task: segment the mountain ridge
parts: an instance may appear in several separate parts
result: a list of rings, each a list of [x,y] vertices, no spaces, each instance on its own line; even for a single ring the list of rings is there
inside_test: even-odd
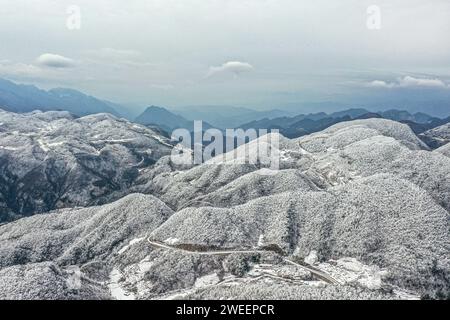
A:
[[[170,154],[172,147],[170,140],[148,128],[108,114],[98,114],[81,117],[74,117],[68,112],[37,112],[18,114],[0,110],[0,221],[14,220],[22,216],[44,212],[62,207],[85,206],[110,201],[109,197],[114,197],[114,193],[129,187],[138,176],[141,168],[151,166],[164,156]]]
[[[112,103],[87,95],[77,90],[65,88],[55,88],[47,91],[39,88],[33,85],[17,84],[11,81],[0,78],[0,105],[5,111],[18,112],[31,112],[36,110],[47,111],[68,111],[80,116],[98,113],[110,113],[116,116],[120,116],[119,112],[114,108]]]
[[[264,165],[229,163],[221,156],[198,166],[182,168],[174,166],[169,157],[162,156],[153,166],[143,167],[135,183],[121,192],[115,201],[99,206],[84,208],[62,208],[50,213],[28,217],[0,226],[0,297],[25,297],[31,299],[147,299],[240,297],[237,288],[249,299],[279,298],[292,299],[320,299],[341,298],[356,299],[447,298],[450,282],[450,265],[448,259],[450,197],[450,158],[437,151],[432,152],[406,125],[382,118],[341,122],[317,133],[294,139],[279,136],[280,172],[267,176]],[[334,281],[325,281],[307,269],[313,268]],[[241,147],[251,149],[260,142],[256,139]],[[74,272],[81,275],[77,286],[73,287]]]

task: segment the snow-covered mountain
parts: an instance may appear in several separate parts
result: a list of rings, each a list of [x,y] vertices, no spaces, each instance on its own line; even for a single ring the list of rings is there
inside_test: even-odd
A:
[[[450,157],[450,144],[447,144],[435,150],[437,152],[439,152],[449,157]]]
[[[450,158],[437,150],[432,152],[406,125],[384,119],[372,119],[339,123],[321,132],[291,140],[280,136],[281,169],[267,176],[267,169],[254,165],[230,163],[213,160],[192,168],[180,169],[165,155],[153,166],[143,168],[131,187],[116,193],[125,196],[114,202],[96,207],[64,209],[23,219],[0,226],[0,298],[39,299],[110,299],[170,299],[175,298],[202,299],[235,298],[272,299],[368,299],[447,298],[450,290],[450,191]],[[98,128],[118,121],[69,120],[60,114],[57,121],[97,123]],[[36,141],[50,150],[58,140]],[[109,139],[118,140],[130,137],[124,133]],[[119,122],[127,128],[132,124]]]
[[[172,148],[170,141],[150,129],[107,114],[98,114],[77,118],[67,112],[36,112],[21,114],[0,111],[0,222],[64,207],[86,206],[108,202],[114,198],[114,193],[129,188],[139,176],[141,170],[152,165],[163,156],[169,154]]]
[[[394,110],[371,112],[365,109],[358,108],[354,108],[328,114],[323,112],[308,114],[302,114],[291,117],[266,118],[245,123],[239,126],[243,128],[255,128],[278,129],[285,137],[294,138],[320,131],[334,124],[347,121],[354,120],[376,118],[382,118],[408,124],[415,133],[420,133],[439,126],[448,122],[450,118],[442,119],[433,117],[424,113],[418,113],[412,114],[407,111],[398,110]]]
[[[447,144],[450,143],[450,122],[448,123],[443,125],[429,130],[421,134],[420,133],[420,138],[431,147],[434,148],[438,148]]]

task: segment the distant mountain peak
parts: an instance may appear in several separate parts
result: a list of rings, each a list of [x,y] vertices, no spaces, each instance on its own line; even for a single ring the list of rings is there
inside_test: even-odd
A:
[[[18,113],[29,112],[36,110],[48,111],[59,110],[68,111],[79,116],[98,113],[110,113],[118,117],[119,113],[112,104],[101,100],[97,98],[83,93],[74,89],[66,88],[55,88],[47,91],[39,88],[33,85],[20,84],[4,79],[0,79],[0,103],[5,110]]]
[[[161,128],[166,131],[171,131],[176,128],[186,128],[191,126],[189,121],[183,117],[175,114],[162,107],[151,105],[153,106],[147,107],[145,111],[134,120],[138,123],[145,125],[155,125]]]
[[[145,109],[144,113],[147,112],[160,112],[168,114],[171,114],[176,116],[178,116],[174,114],[167,109],[163,107],[152,105]]]

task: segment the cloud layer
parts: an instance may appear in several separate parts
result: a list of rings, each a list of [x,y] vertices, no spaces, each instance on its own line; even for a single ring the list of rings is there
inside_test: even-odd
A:
[[[7,60],[0,60],[0,75],[4,76],[21,77],[25,77],[29,78],[43,76],[40,68],[30,64],[20,63],[15,63],[11,61]]]
[[[436,78],[432,79],[422,78],[417,78],[410,76],[406,76],[402,78],[398,78],[396,82],[388,82],[381,80],[374,80],[368,84],[369,87],[380,88],[412,88],[416,87],[427,88],[437,88],[446,89],[450,88],[450,85],[446,84],[445,82],[441,80]]]
[[[76,1],[81,10],[81,29],[69,30],[66,21],[71,17],[66,10],[75,1],[68,0],[2,0],[0,12],[0,60],[9,59],[11,63],[0,63],[0,76],[13,78],[18,81],[33,82],[44,87],[71,86],[107,99],[142,105],[154,104],[171,106],[194,105],[235,105],[270,108],[276,106],[335,100],[349,95],[389,93],[375,90],[361,90],[362,84],[378,79],[372,86],[386,87],[417,86],[437,87],[442,85],[434,82],[425,84],[403,77],[407,74],[417,78],[427,78],[423,74],[432,74],[450,84],[450,44],[448,40],[450,0],[376,0],[381,10],[381,30],[367,29],[368,6],[375,3],[368,0],[323,0],[309,1],[287,0],[170,0],[124,1],[116,0]],[[428,91],[434,94],[438,91],[450,94],[450,90],[437,89]],[[47,52],[37,63],[35,57]],[[403,90],[391,90],[393,95]],[[233,78],[239,77],[238,81],[226,81]],[[177,90],[167,90],[173,85]],[[372,100],[364,96],[363,101]]]

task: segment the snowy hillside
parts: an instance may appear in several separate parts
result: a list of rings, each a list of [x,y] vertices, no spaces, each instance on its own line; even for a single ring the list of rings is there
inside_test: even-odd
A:
[[[420,135],[421,139],[427,143],[427,144],[433,148],[438,148],[447,144],[450,142],[450,123],[447,123],[447,124],[434,128],[425,132]]]
[[[450,157],[450,144],[447,144],[435,150],[437,152],[439,152],[449,157]]]
[[[118,192],[130,186],[139,175],[140,170],[152,165],[163,156],[169,154],[172,147],[167,139],[147,128],[107,114],[99,114],[76,118],[67,112],[36,112],[24,114],[11,113],[0,110],[0,222],[11,220],[25,216],[65,207],[86,206],[107,201],[114,192]]]
[[[144,131],[139,135],[133,130],[148,130],[119,120],[91,118],[71,119],[68,114],[56,114],[50,120],[38,120],[34,114],[32,132],[49,130],[49,123],[61,130],[71,124],[80,128],[79,134],[86,133],[84,122],[97,129],[98,137],[86,136],[88,143],[75,146],[95,154],[93,139],[103,139],[100,128],[113,125],[122,129],[109,140],[123,140],[141,137],[145,146],[150,142],[159,159],[153,166],[142,167],[130,187],[115,193],[124,197],[114,202],[95,207],[64,209],[23,219],[0,226],[0,298],[51,299],[220,299],[392,299],[447,298],[450,291],[450,158],[439,150],[431,151],[406,125],[383,119],[362,120],[340,123],[321,132],[293,140],[280,137],[280,171],[267,174],[267,169],[261,166],[222,161],[218,158],[192,168],[177,168],[165,154],[167,146],[146,136],[152,133]],[[54,148],[70,159],[77,159],[72,152],[55,144],[62,140],[54,135],[40,134],[45,151],[39,142],[27,136],[20,138],[41,154],[52,153]],[[139,161],[130,155],[125,143],[104,143],[104,148],[122,148],[120,161]],[[12,123],[4,113],[1,122]],[[10,149],[21,147],[11,142],[7,145]]]

